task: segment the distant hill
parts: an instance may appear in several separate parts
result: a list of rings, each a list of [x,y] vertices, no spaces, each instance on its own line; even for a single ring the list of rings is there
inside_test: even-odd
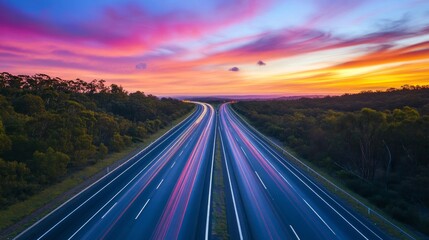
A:
[[[175,98],[180,99],[184,99],[196,101],[210,102],[215,101],[254,101],[275,100],[294,100],[304,98],[320,98],[325,96],[323,95],[312,95],[292,96],[270,95],[221,95],[219,96],[190,96],[192,97],[186,96],[179,96]]]
[[[305,98],[313,99],[314,98],[322,98],[327,96],[325,95],[304,95],[302,96],[286,96],[273,99],[276,100],[295,100]]]

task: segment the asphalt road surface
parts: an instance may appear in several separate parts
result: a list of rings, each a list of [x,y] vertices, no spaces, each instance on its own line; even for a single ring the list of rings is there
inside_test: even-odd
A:
[[[293,166],[255,131],[246,125],[227,104],[222,104],[217,112],[210,104],[198,103],[194,113],[145,149],[39,221],[19,235],[16,239],[211,239],[211,213],[214,154],[217,134],[221,143],[226,199],[228,233],[231,239],[387,239],[390,238],[371,223],[347,207],[304,173]]]
[[[213,165],[216,116],[212,106],[204,103],[197,103],[197,111],[177,126],[168,132],[150,146],[133,157],[121,166],[61,206],[18,236],[18,239],[176,239],[203,239],[210,234],[210,208]]]
[[[330,195],[321,187],[292,165],[260,136],[246,125],[231,109],[230,104],[222,104],[219,113],[220,118],[219,123],[220,135],[222,142],[223,159],[226,166],[228,184],[227,205],[229,233],[232,239],[382,239],[390,239],[385,234],[372,224],[341,204],[335,197]]]

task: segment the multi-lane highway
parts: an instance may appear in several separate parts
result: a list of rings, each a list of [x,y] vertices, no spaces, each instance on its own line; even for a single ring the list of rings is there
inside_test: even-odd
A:
[[[368,221],[352,211],[303,173],[292,165],[263,139],[259,133],[245,125],[228,104],[221,105],[216,113],[211,105],[197,102],[197,108],[195,112],[152,144],[131,158],[122,165],[77,195],[19,235],[18,239],[211,239],[212,189],[216,136],[220,138],[226,197],[228,232],[231,239],[389,239],[386,235]]]
[[[136,155],[124,164],[61,206],[18,236],[18,239],[169,239],[202,239],[210,235],[210,209],[216,121],[214,108],[210,105],[197,102],[197,109],[194,113],[147,148]]]
[[[334,197],[329,194],[292,165],[280,154],[269,145],[259,134],[248,127],[231,109],[230,104],[222,104],[219,110],[219,126],[222,145],[223,157],[227,174],[228,198],[227,205],[229,233],[233,239],[389,239],[386,235],[369,222],[345,207]]]

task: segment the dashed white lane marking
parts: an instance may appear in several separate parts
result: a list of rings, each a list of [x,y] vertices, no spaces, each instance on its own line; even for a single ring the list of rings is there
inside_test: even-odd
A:
[[[138,218],[146,206],[150,200],[149,198],[144,205],[135,218],[136,220]]]
[[[163,178],[157,186],[156,189],[159,189],[160,185],[163,183],[164,179]]]
[[[114,208],[117,203],[116,201],[113,206],[112,204],[112,207],[100,218],[102,219]]]
[[[297,239],[300,240],[300,239],[296,232],[292,226],[291,224],[290,227]]]
[[[304,201],[307,205],[318,217],[329,229],[335,236],[336,234],[329,226],[321,217],[307,202],[305,199],[303,199]]]
[[[264,183],[257,172],[255,171],[256,174],[258,178],[262,184],[265,189],[267,189],[266,185]]]

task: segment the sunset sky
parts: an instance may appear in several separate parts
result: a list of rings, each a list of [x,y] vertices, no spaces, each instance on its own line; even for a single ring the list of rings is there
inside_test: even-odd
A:
[[[36,0],[0,0],[0,72],[32,75],[39,72],[65,79],[104,79],[109,83],[121,84],[128,91],[140,91],[163,96],[212,95],[277,95],[338,94],[359,92],[363,90],[382,90],[407,84],[429,85],[429,0],[216,0],[152,0],[148,1],[126,0]]]

